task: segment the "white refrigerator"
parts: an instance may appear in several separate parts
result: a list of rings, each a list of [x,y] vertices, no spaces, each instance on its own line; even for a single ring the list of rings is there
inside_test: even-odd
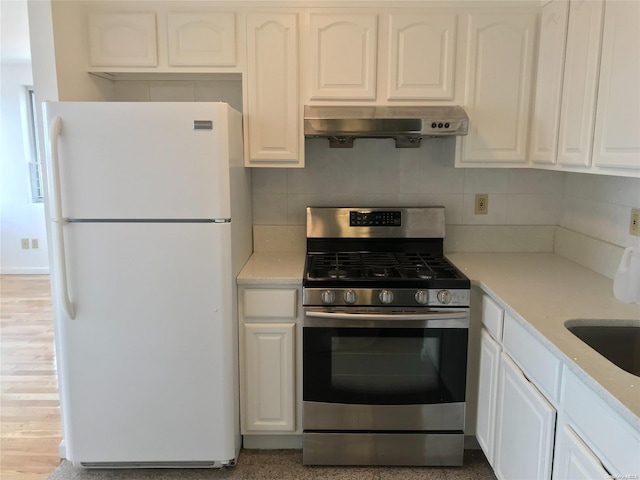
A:
[[[242,115],[223,103],[45,102],[48,145],[46,167],[47,203],[52,259],[52,286],[57,363],[63,432],[62,455],[76,466],[91,467],[216,467],[234,463],[240,448],[237,349],[237,310],[235,278],[252,252],[249,169],[243,167]]]

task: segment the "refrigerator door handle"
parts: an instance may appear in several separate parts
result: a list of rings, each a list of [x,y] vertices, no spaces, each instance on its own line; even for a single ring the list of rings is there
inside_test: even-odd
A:
[[[49,138],[50,144],[52,177],[52,195],[54,216],[53,220],[54,232],[56,237],[54,253],[58,264],[58,294],[67,315],[70,319],[74,319],[76,315],[75,308],[69,297],[66,267],[66,262],[63,227],[66,222],[62,217],[62,209],[59,166],[58,151],[58,141],[62,124],[61,118],[57,116],[51,121]]]

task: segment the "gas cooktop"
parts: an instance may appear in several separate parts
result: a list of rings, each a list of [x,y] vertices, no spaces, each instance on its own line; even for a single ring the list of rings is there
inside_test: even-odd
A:
[[[376,287],[384,284],[397,287],[442,288],[469,288],[469,280],[440,253],[400,252],[316,252],[307,254],[305,270],[304,285],[309,287],[316,286],[341,286]]]

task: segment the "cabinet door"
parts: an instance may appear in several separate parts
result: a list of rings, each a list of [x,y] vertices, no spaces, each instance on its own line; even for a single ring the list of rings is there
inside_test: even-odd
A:
[[[503,352],[500,362],[500,376],[498,394],[494,470],[499,480],[543,480],[551,477],[555,420],[556,414],[555,410],[530,382],[524,376],[510,358]]]
[[[167,20],[168,54],[169,66],[234,66],[236,62],[235,19],[235,13],[168,13]]]
[[[89,49],[90,55],[89,62],[91,66],[138,67],[157,67],[156,13],[90,13],[88,21],[89,35]]]
[[[602,52],[593,156],[595,165],[605,167],[622,167],[640,169],[640,11],[640,1],[612,1],[606,3]]]
[[[479,378],[478,399],[478,408],[476,430],[476,437],[487,459],[492,466],[494,465],[494,439],[496,415],[496,401],[498,385],[498,375],[501,347],[490,335],[483,327],[481,335]]]
[[[557,431],[553,473],[553,480],[588,480],[612,478],[589,448],[584,443],[573,430],[570,426],[565,424]]]
[[[245,323],[244,327],[245,409],[243,433],[283,431],[295,431],[295,364],[294,355],[295,323]]]
[[[302,122],[299,119],[298,92],[298,15],[288,14],[249,14],[247,18],[247,95],[246,130],[248,138],[247,166],[283,166],[289,163],[299,164],[301,158],[299,129]]]
[[[465,106],[469,119],[469,133],[462,141],[462,163],[517,163],[526,161],[526,153],[531,91],[533,56],[535,44],[537,16],[533,13],[471,14],[469,20]]]
[[[562,80],[565,52],[566,33],[568,18],[568,0],[556,0],[543,6],[541,19],[535,103],[533,109],[529,149],[529,156],[532,162],[538,164],[556,164],[556,158],[562,87]]]
[[[565,65],[562,94],[558,152],[558,161],[559,165],[586,166],[591,165],[591,146],[595,116],[595,109],[597,82],[597,75],[600,55],[603,0],[573,0],[570,2]]]
[[[310,18],[310,39],[309,39],[312,75],[311,84],[311,99],[372,100],[376,98],[377,14],[331,14],[311,13]]]
[[[389,29],[390,33],[388,67],[388,99],[418,100],[441,99],[453,99],[454,93],[455,60],[457,33],[457,18],[456,14],[440,15],[390,14],[389,19]]]

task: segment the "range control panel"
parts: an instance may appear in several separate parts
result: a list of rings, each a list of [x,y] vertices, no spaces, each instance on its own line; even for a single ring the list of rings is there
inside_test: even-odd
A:
[[[402,226],[402,216],[401,211],[350,211],[350,226],[353,227],[389,226],[394,227],[398,227]]]

